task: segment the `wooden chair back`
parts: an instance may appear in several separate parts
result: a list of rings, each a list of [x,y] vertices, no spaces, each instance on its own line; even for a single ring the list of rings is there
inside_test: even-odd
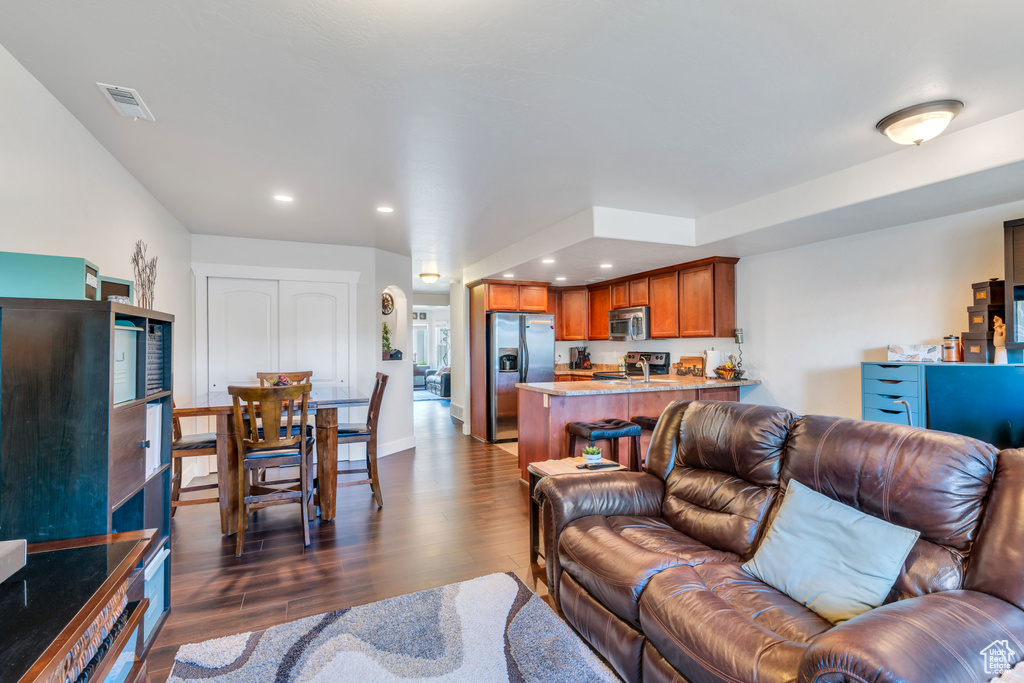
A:
[[[243,455],[254,446],[264,449],[301,449],[306,438],[308,417],[308,404],[311,386],[308,382],[277,387],[228,386],[228,392],[233,398],[233,410],[239,454]],[[263,429],[262,436],[255,416],[261,416],[263,425],[280,425],[281,429],[273,428]],[[292,428],[297,414],[301,429],[297,432]],[[246,406],[244,416],[242,406],[243,402]],[[299,402],[299,411],[294,410]]]
[[[311,383],[312,371],[296,371],[292,372],[257,372],[257,377],[260,381],[260,386],[265,386],[272,385],[282,376],[286,378],[291,384]]]
[[[172,440],[177,441],[182,438],[182,433],[180,421],[178,417],[173,415],[173,410],[176,406],[176,402],[172,400]]]
[[[372,434],[376,434],[377,425],[380,413],[380,409],[384,393],[388,379],[388,375],[377,372],[374,388],[370,397],[367,419],[367,426]]]

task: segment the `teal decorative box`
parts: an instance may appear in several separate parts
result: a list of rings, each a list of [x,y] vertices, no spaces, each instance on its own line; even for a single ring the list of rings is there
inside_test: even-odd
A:
[[[52,299],[98,300],[99,284],[98,267],[83,258],[53,256],[7,252],[0,252],[0,297]]]

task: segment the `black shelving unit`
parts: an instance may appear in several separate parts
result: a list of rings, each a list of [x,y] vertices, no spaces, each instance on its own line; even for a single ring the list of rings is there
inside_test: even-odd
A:
[[[149,597],[152,613],[147,612],[147,651],[166,617],[170,604],[170,472],[173,371],[172,356],[173,316],[113,302],[0,298],[0,539],[26,538],[30,543],[157,528],[157,538],[128,583],[131,601]],[[135,327],[135,397],[115,403],[115,354],[121,355],[115,341],[118,322]],[[153,560],[164,562],[162,571],[154,572]],[[146,581],[146,567],[153,576]]]

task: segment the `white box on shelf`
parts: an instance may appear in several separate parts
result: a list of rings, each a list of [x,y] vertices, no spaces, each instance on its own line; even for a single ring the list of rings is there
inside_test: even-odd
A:
[[[0,582],[2,582],[11,576],[23,567],[26,562],[27,542],[23,539],[0,541]]]
[[[146,405],[146,438],[147,442],[146,453],[146,477],[153,475],[161,466],[160,458],[161,452],[163,415],[163,403],[152,403]]]

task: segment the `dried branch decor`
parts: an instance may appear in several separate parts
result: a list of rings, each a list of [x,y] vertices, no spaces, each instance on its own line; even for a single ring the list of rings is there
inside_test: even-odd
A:
[[[136,299],[136,305],[142,308],[151,308],[154,304],[154,297],[157,262],[156,255],[150,260],[146,260],[147,245],[140,239],[135,245],[135,250],[132,257],[132,263],[134,272]]]

